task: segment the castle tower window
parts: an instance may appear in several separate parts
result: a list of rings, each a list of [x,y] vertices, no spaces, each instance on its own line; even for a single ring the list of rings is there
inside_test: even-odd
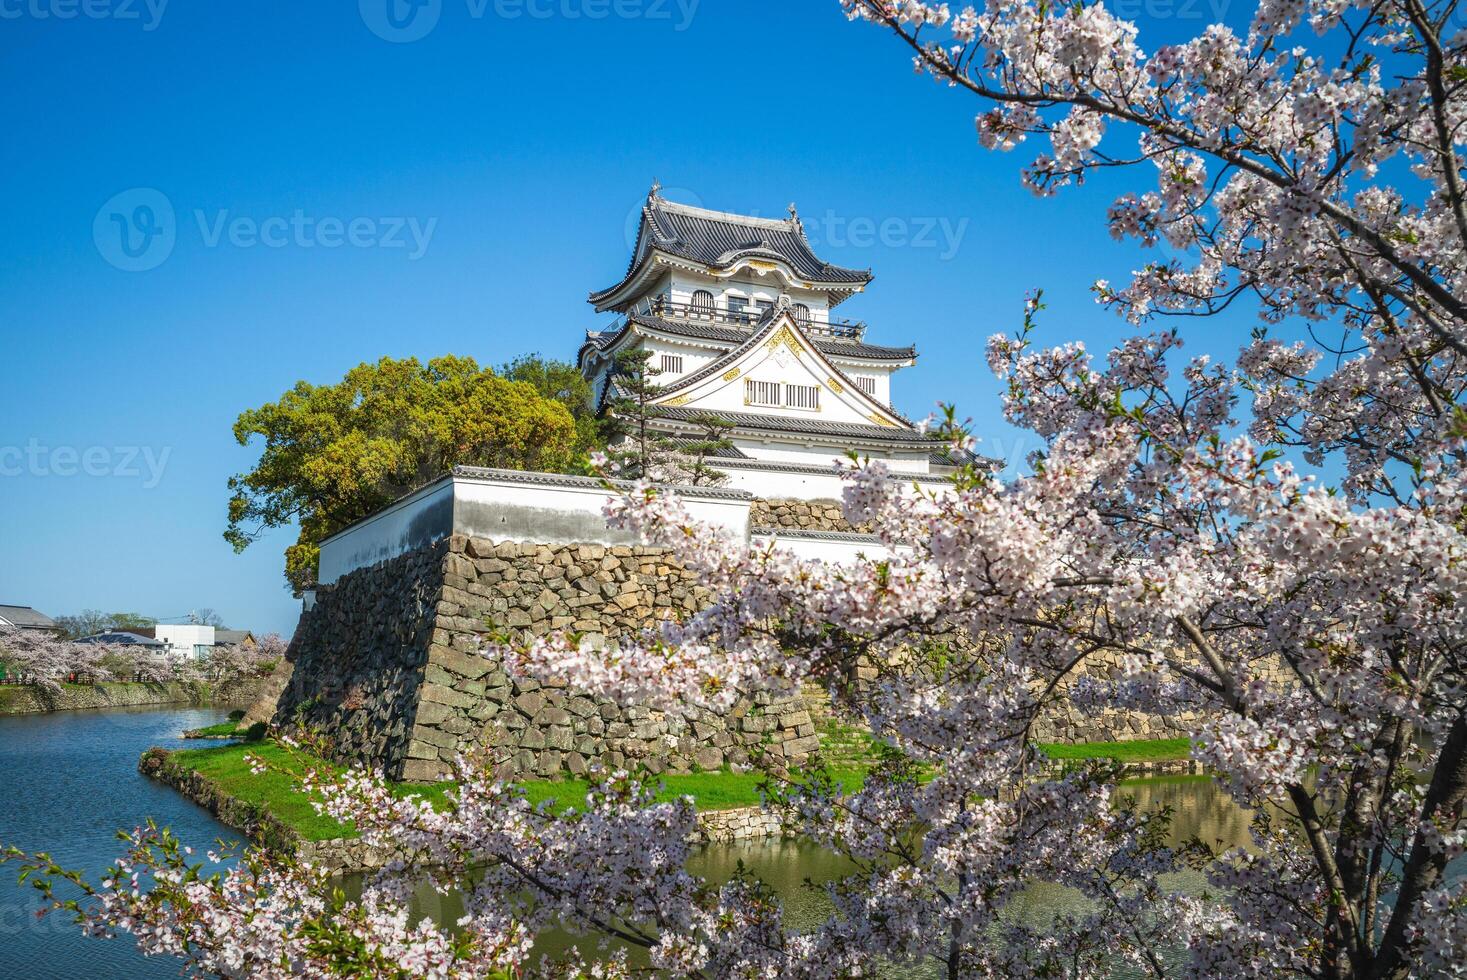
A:
[[[802,325],[809,325],[811,322],[811,311],[808,305],[801,303],[793,305],[793,310],[796,321]]]
[[[774,302],[768,299],[756,299],[754,302],[757,314],[761,316],[765,313],[773,308]]]
[[[731,294],[726,296],[725,300],[727,309],[730,313],[737,314],[743,313],[748,308],[748,302],[745,297]]]
[[[757,381],[752,379],[747,379],[745,383],[745,404],[753,406],[780,406],[780,384],[776,382]]]
[[[683,356],[664,353],[660,355],[660,368],[661,372],[679,374],[683,372]]]
[[[714,296],[709,290],[698,289],[692,294],[691,306],[696,314],[711,316],[714,310]]]
[[[876,391],[876,380],[873,376],[857,375],[854,379],[861,390],[870,395],[875,395]]]
[[[820,389],[816,386],[788,384],[784,385],[785,393],[785,407],[819,410],[819,395]]]

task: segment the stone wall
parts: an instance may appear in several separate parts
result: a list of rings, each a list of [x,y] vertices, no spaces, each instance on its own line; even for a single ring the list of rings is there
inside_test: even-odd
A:
[[[276,706],[272,724],[282,728],[302,727],[330,737],[337,758],[385,769],[389,776],[400,779],[438,614],[448,542],[442,541],[347,575],[333,585],[318,588],[315,605],[302,616],[286,655],[293,665],[290,679]]]
[[[751,502],[750,525],[756,528],[782,528],[792,530],[854,532],[869,532],[869,527],[853,525],[844,518],[840,502],[835,500],[767,499],[756,499]]]
[[[1071,743],[1188,737],[1195,734],[1202,720],[1195,712],[1179,711],[1166,716],[1126,710],[1114,710],[1091,714],[1081,712],[1064,695],[1074,683],[1070,681],[1061,684],[1058,690],[1061,695],[1041,717],[1035,727],[1035,739],[1042,742],[1066,742]],[[1102,678],[1120,674],[1119,653],[1102,652],[1090,654],[1078,672]]]
[[[0,686],[0,716],[74,710],[172,705],[229,706],[249,704],[257,695],[261,682],[241,679],[216,690],[204,683],[139,683],[105,682],[92,685],[65,685],[60,692],[48,692],[33,686]]]
[[[684,616],[707,600],[689,574],[656,548],[591,544],[551,546],[455,537],[344,576],[332,587],[319,590],[290,647],[295,672],[274,714],[276,725],[303,724],[331,736],[337,757],[385,769],[390,778],[424,782],[447,778],[456,755],[488,752],[506,776],[583,774],[594,760],[611,767],[640,764],[655,772],[744,766],[757,751],[779,764],[800,762],[819,745],[813,722],[798,698],[777,701],[763,695],[720,716],[701,709],[659,711],[592,698],[558,683],[513,679],[478,651],[492,634],[518,641],[568,628],[611,643],[661,618]]]

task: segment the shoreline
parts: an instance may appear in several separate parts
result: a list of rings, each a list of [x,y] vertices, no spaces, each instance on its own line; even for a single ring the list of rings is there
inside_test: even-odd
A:
[[[143,754],[137,767],[145,776],[170,787],[240,833],[251,842],[272,851],[288,854],[336,875],[370,871],[404,855],[389,848],[371,846],[357,836],[311,836],[300,820],[272,810],[268,802],[243,799],[191,764],[174,758],[176,752],[154,747]],[[703,844],[724,844],[795,837],[799,834],[787,830],[778,814],[757,804],[698,810],[697,817]],[[1152,759],[1132,761],[1123,768],[1123,779],[1197,775],[1203,770],[1191,759]]]
[[[369,845],[358,836],[308,840],[264,806],[234,797],[202,774],[172,759],[173,752],[155,746],[142,754],[138,766],[140,773],[177,791],[180,795],[208,811],[218,820],[243,834],[250,842],[270,850],[294,855],[298,859],[338,875],[378,869],[399,854]],[[698,811],[698,821],[704,844],[722,844],[789,836],[777,815],[758,806]]]
[[[173,705],[190,706],[246,707],[256,698],[260,685],[259,681],[243,681],[225,685],[218,690],[203,682],[174,682],[154,683],[109,681],[90,685],[65,684],[56,695],[45,694],[38,687],[17,685],[0,687],[0,717],[4,717],[111,708]]]

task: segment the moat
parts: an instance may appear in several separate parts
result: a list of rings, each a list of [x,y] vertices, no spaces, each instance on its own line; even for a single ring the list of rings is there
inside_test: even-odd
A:
[[[145,779],[137,770],[138,757],[148,746],[185,747],[180,732],[224,720],[225,709],[170,709],[93,710],[0,719],[0,842],[54,855],[60,864],[98,875],[121,853],[116,830],[135,827],[151,817],[201,852],[218,839],[234,840],[239,835],[169,788]],[[177,961],[142,957],[129,938],[107,941],[84,938],[74,924],[60,914],[36,918],[41,901],[31,887],[18,885],[10,868],[0,875],[0,976],[51,978],[157,978],[178,976]],[[842,872],[841,860],[809,844],[772,841],[706,848],[692,870],[718,880],[729,876],[740,859],[768,882],[786,899],[790,922],[797,927],[812,923],[825,912],[823,896],[802,886],[806,878],[819,882]],[[1179,777],[1130,782],[1125,789],[1147,805],[1169,804],[1176,809],[1175,833],[1178,839],[1196,835],[1207,841],[1238,842],[1246,832],[1246,815],[1229,805],[1207,779]],[[1057,890],[1039,886],[1031,891],[1032,915],[1050,915],[1072,899]],[[453,909],[424,906],[422,912],[446,917]]]

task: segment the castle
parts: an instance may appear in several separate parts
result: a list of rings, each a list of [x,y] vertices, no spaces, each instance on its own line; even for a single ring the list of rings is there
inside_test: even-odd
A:
[[[654,423],[669,435],[697,438],[696,418],[711,414],[731,424],[732,447],[709,462],[727,475],[726,486],[744,489],[761,498],[831,498],[840,496],[831,463],[852,449],[918,481],[940,484],[954,462],[890,405],[893,374],[916,363],[916,349],[868,343],[865,324],[835,318],[834,308],[869,285],[872,273],[834,266],[814,254],[793,204],[786,219],[759,218],[697,208],[662,199],[655,184],[644,204],[629,266],[621,281],[589,296],[594,309],[623,315],[614,329],[588,332],[577,359],[603,411],[614,387],[614,358],[633,346],[650,350],[660,392],[652,404],[660,417]]]
[[[461,467],[322,541],[318,589],[309,597],[290,651],[294,674],[275,708],[276,724],[303,723],[332,737],[338,756],[382,769],[392,778],[421,781],[447,778],[458,754],[490,750],[503,771],[517,776],[583,772],[593,765],[643,765],[655,771],[746,765],[755,753],[796,764],[819,745],[813,720],[799,697],[756,697],[719,716],[700,709],[666,712],[603,702],[559,685],[511,677],[479,653],[490,634],[521,640],[562,629],[617,639],[662,618],[687,615],[708,598],[671,557],[607,526],[602,511],[609,493],[599,480],[565,475]],[[833,309],[871,283],[871,273],[837,267],[815,256],[793,206],[787,219],[769,219],[705,210],[663,200],[654,186],[645,203],[631,260],[622,281],[589,297],[596,311],[621,314],[614,329],[588,332],[577,359],[604,412],[618,382],[614,359],[627,348],[647,348],[657,369],[654,424],[673,438],[698,436],[697,416],[712,413],[731,425],[730,446],[708,462],[728,477],[722,486],[671,487],[692,516],[757,545],[774,544],[807,558],[839,562],[888,553],[877,537],[845,523],[836,500],[842,488],[833,463],[851,450],[884,462],[911,483],[940,491],[956,461],[890,405],[893,374],[916,363],[915,349],[869,343],[864,325],[834,318]]]

